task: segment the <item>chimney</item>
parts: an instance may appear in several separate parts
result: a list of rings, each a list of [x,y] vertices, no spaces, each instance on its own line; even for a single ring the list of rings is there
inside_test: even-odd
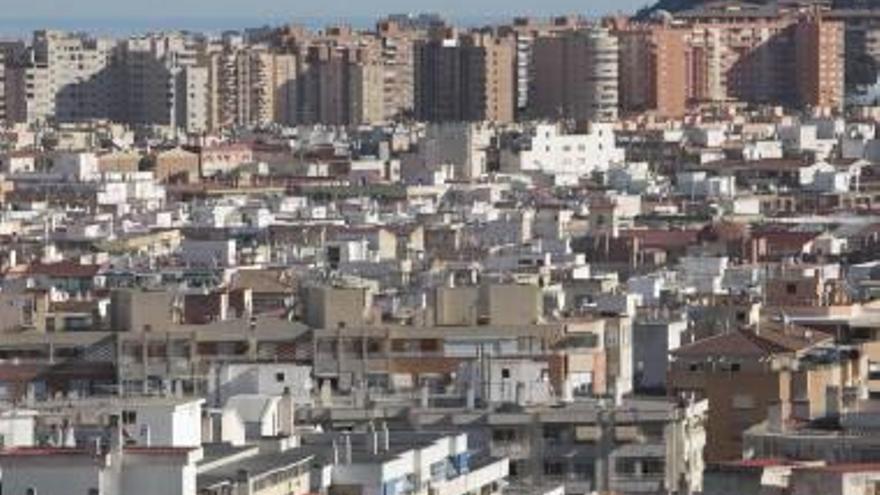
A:
[[[62,447],[63,445],[64,437],[63,433],[63,429],[57,425],[52,425],[52,435],[50,441],[53,447]]]
[[[103,451],[102,446],[102,441],[100,437],[93,437],[91,445],[93,455],[98,456],[102,455]]]
[[[834,386],[826,386],[825,403],[825,416],[829,418],[838,418],[841,412],[841,391],[840,387]]]
[[[427,384],[423,384],[420,390],[420,404],[421,408],[426,409],[429,407],[429,390]]]
[[[214,442],[214,420],[212,415],[210,411],[203,411],[201,425],[203,442],[210,443]]]
[[[515,400],[517,406],[525,406],[526,399],[525,395],[525,383],[518,381],[515,387]]]
[[[574,402],[574,393],[573,386],[570,379],[566,378],[563,382],[562,389],[562,395],[561,400],[565,403],[569,403]]]
[[[382,449],[386,452],[390,450],[390,433],[388,427],[387,422],[383,421],[382,426],[382,438],[383,436],[382,445]]]
[[[623,394],[622,389],[616,381],[613,386],[613,395],[614,403],[615,407],[622,407],[623,403]]]
[[[64,433],[64,448],[76,448],[76,441],[74,429],[73,425],[69,425],[65,427]]]
[[[288,436],[293,435],[295,427],[295,410],[294,401],[289,387],[285,387],[281,399],[279,406],[279,413],[281,424],[279,429],[281,433]]]
[[[780,401],[772,404],[768,407],[767,422],[767,426],[769,431],[774,433],[778,432],[783,433],[786,431],[786,421],[790,414],[790,409],[787,402]]]
[[[112,427],[110,446],[111,450],[116,453],[121,453],[123,449],[124,443],[123,431],[121,423],[121,415],[118,424]]]
[[[373,423],[374,422],[370,422],[368,426],[367,439],[367,444],[369,448],[369,453],[372,455],[378,455],[379,449],[378,432]]]
[[[141,433],[142,445],[147,447],[151,447],[151,430],[150,426],[145,424],[141,428]]]

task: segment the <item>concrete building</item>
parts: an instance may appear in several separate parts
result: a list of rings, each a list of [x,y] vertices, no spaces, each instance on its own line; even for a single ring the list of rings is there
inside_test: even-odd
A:
[[[794,38],[797,88],[800,104],[804,106],[837,109],[842,108],[844,103],[844,49],[844,23],[837,21],[824,20],[821,15],[801,19],[794,28]]]
[[[681,405],[664,399],[650,400],[624,400],[616,409],[608,403],[593,400],[550,406],[508,407],[504,409],[475,409],[448,407],[403,407],[404,415],[389,416],[389,408],[370,408],[359,414],[349,407],[319,408],[314,410],[315,417],[331,428],[356,416],[359,423],[367,423],[369,418],[387,421],[392,428],[442,428],[438,422],[451,421],[459,431],[465,431],[475,444],[488,447],[489,458],[509,458],[509,482],[522,490],[514,493],[545,493],[539,487],[562,486],[561,493],[578,494],[610,492],[628,495],[671,492],[696,493],[701,490],[703,466],[701,454],[705,439],[704,423],[707,413],[706,401]]]
[[[662,117],[679,117],[685,114],[688,102],[687,85],[687,54],[686,31],[666,25],[626,25],[615,30],[614,34],[618,37],[620,50],[619,97],[621,111],[625,113],[652,113]]]
[[[705,439],[702,422],[706,415],[706,402],[683,406],[675,406],[662,400],[654,401],[624,401],[624,410],[603,409],[602,405],[594,403],[578,403],[554,410],[541,408],[512,413],[490,413],[487,418],[491,431],[491,453],[511,456],[511,478],[536,485],[547,482],[564,483],[566,493],[575,494],[608,491],[625,494],[652,493],[677,490],[698,491],[702,484],[702,450]],[[631,444],[632,439],[639,439],[640,445]]]
[[[8,55],[5,50],[0,50],[0,123],[6,125],[11,122],[10,116],[9,103],[7,99],[7,85],[11,83],[7,83],[7,77],[11,77],[13,75],[7,76],[7,61]]]
[[[116,290],[111,295],[110,328],[115,331],[142,332],[148,332],[153,330],[165,331],[174,323],[179,322],[179,315],[175,315],[175,295],[166,291]]]
[[[113,61],[113,68],[117,75],[119,94],[114,119],[134,125],[150,125],[167,126],[171,128],[188,127],[185,119],[181,120],[181,110],[177,107],[184,106],[195,112],[196,104],[189,95],[193,92],[204,101],[205,88],[200,88],[190,81],[183,93],[178,80],[185,69],[195,66],[197,62],[197,42],[183,34],[133,36],[120,42]]]
[[[742,454],[744,432],[750,427],[767,419],[772,407],[780,408],[783,421],[798,418],[808,420],[824,416],[829,402],[827,394],[841,393],[845,389],[864,385],[863,371],[859,359],[848,353],[837,353],[829,347],[830,337],[802,329],[771,329],[767,323],[761,323],[759,330],[737,330],[684,345],[672,353],[673,359],[668,376],[668,388],[670,394],[691,393],[707,398],[714,413],[710,415],[707,427],[708,439],[706,459],[710,462],[738,459]]]
[[[565,118],[581,121],[614,121],[618,116],[619,93],[618,66],[619,50],[617,37],[605,28],[594,26],[578,30],[561,32],[555,35],[538,38],[535,43],[534,54],[535,73],[531,115],[536,118],[553,119]]]
[[[512,172],[532,172],[556,176],[559,182],[569,183],[594,172],[607,170],[614,163],[622,163],[624,159],[623,149],[617,147],[613,125],[605,123],[596,123],[588,125],[585,129],[566,130],[559,124],[546,124],[542,123],[526,127],[524,133],[516,139],[510,147],[502,148],[500,159],[501,170]]]
[[[272,53],[266,47],[229,44],[221,51],[211,55],[209,64],[210,68],[211,91],[216,93],[216,99],[210,120],[216,128],[242,127],[268,124],[274,122],[290,124],[294,122],[291,116],[296,115],[298,67],[294,55]]]
[[[380,122],[385,119],[385,92],[384,87],[385,69],[375,47],[366,46],[362,47],[337,46],[330,44],[318,44],[308,48],[305,62],[306,66],[303,82],[303,99],[302,118],[304,122],[334,125],[355,125]]]
[[[678,319],[658,317],[647,317],[634,321],[632,329],[632,339],[633,387],[636,392],[657,392],[666,390],[667,371],[670,363],[670,353],[682,345],[684,335],[687,329],[687,321],[683,319]]]
[[[422,433],[410,431],[390,431],[373,426],[366,433],[318,435],[303,437],[305,449],[319,449],[328,467],[329,493],[336,493],[343,490],[347,493],[435,493],[439,495],[463,495],[474,492],[489,495],[501,494],[508,474],[508,458],[473,454],[467,434]]]
[[[192,495],[196,493],[196,464],[201,458],[201,448],[143,447],[120,447],[105,452],[83,448],[22,448],[3,451],[0,455],[0,461],[4,474],[4,490],[14,493],[32,494],[49,493],[83,493],[99,495],[113,495],[131,493],[162,495],[176,493]]]
[[[363,326],[368,318],[372,296],[371,291],[365,287],[349,286],[318,286],[307,288],[305,296],[306,305],[304,321],[312,327],[332,330],[338,328]]]
[[[33,83],[33,91],[27,92],[28,121],[55,119],[61,122],[78,121],[113,117],[117,92],[116,75],[113,70],[112,61],[115,42],[109,39],[91,38],[84,35],[69,34],[57,31],[35,31],[32,42],[32,59],[26,73],[28,84]]]
[[[574,29],[580,24],[581,20],[573,16],[561,16],[547,20],[528,17],[516,17],[510,25],[499,27],[499,33],[503,35],[512,34],[516,41],[516,71],[515,75],[516,97],[516,111],[519,118],[528,116],[533,97],[536,68],[535,53],[535,42],[539,37]]]
[[[384,115],[382,120],[389,121],[394,119],[412,115],[414,111],[414,93],[415,41],[421,36],[419,32],[403,28],[396,22],[392,20],[386,20],[379,23],[377,27],[377,33],[380,38],[382,47],[383,85],[383,106]]]
[[[772,5],[709,4],[677,15],[688,27],[687,35],[689,55],[688,98],[693,102],[724,102],[735,101],[840,108],[843,98],[843,23],[827,20],[805,9],[787,9]]]
[[[402,168],[432,169],[445,165],[452,165],[455,180],[475,180],[488,172],[489,150],[495,130],[485,123],[474,123],[464,122],[456,123],[430,123],[425,130],[425,134],[419,142],[416,152],[402,156]]]
[[[509,122],[515,119],[515,102],[514,71],[516,56],[515,44],[512,37],[503,37],[481,32],[458,36],[454,32],[416,43],[415,97],[417,118],[431,122],[482,121],[499,122]]]

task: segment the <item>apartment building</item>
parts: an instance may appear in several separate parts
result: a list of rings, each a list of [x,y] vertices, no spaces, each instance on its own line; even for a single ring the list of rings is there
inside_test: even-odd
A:
[[[800,19],[794,28],[794,39],[797,89],[800,105],[805,107],[842,108],[844,103],[845,72],[844,67],[845,51],[844,26],[842,22],[823,19],[822,14]]]
[[[383,400],[382,405],[361,407],[338,403],[317,406],[309,411],[309,419],[331,428],[354,424],[359,427],[372,421],[386,422],[394,430],[419,428],[425,431],[443,431],[444,425],[453,424],[457,430],[466,432],[471,441],[486,448],[490,458],[509,458],[509,482],[526,493],[545,493],[540,487],[561,486],[560,493],[579,495],[608,492],[626,495],[663,493],[696,493],[701,490],[703,469],[702,450],[706,441],[705,426],[708,410],[706,401],[689,402],[664,399],[626,399],[619,403],[603,400],[582,400],[542,405],[524,405],[509,404],[489,408],[453,405],[446,398],[433,396],[430,405],[415,404],[402,398],[398,401]]]
[[[514,70],[516,57],[515,42],[512,37],[502,37],[486,32],[478,32],[459,36],[453,32],[444,32],[426,41],[416,43],[416,117],[431,122],[481,121],[510,122],[515,118],[515,103]]]
[[[514,35],[516,42],[516,71],[515,76],[516,98],[516,109],[518,117],[524,117],[528,115],[534,89],[535,65],[534,43],[539,37],[558,32],[574,29],[581,23],[579,18],[571,16],[562,16],[546,20],[527,17],[516,17],[510,25],[499,27],[499,35]]]
[[[673,360],[670,366],[667,388],[670,394],[691,393],[707,398],[712,411],[707,426],[708,441],[706,452],[706,461],[713,462],[739,459],[743,451],[743,435],[746,430],[768,418],[772,407],[780,411],[784,422],[793,419],[811,420],[823,416],[831,403],[825,393],[842,394],[845,389],[866,386],[865,370],[857,353],[839,352],[831,346],[832,338],[825,334],[788,325],[775,328],[763,321],[758,328],[732,331],[687,344],[672,352]]]
[[[199,48],[196,41],[181,34],[133,36],[119,42],[113,68],[118,72],[119,92],[115,120],[135,125],[187,126],[184,121],[178,122],[180,116],[179,105],[195,110],[195,98],[204,98],[205,87],[197,85],[192,80],[183,88],[178,81],[187,69],[196,65]]]
[[[624,25],[616,28],[614,34],[618,37],[620,49],[619,99],[621,111],[625,113],[651,113],[661,117],[679,117],[684,115],[688,105],[687,82],[687,47],[685,31],[666,25],[656,26]]]
[[[843,100],[843,23],[823,19],[821,14],[797,5],[759,5],[718,3],[706,5],[676,15],[676,19],[687,25],[688,57],[688,98],[693,102],[715,103],[736,101],[756,103],[772,103],[796,106],[819,106],[839,108]]]
[[[583,121],[612,121],[617,118],[619,94],[618,67],[619,55],[618,39],[608,29],[596,26],[581,29],[538,38],[535,43],[534,54],[535,71],[532,110],[532,117],[551,119],[565,118]]]
[[[582,129],[568,129],[558,124],[541,124],[525,126],[522,133],[510,146],[502,149],[499,158],[502,170],[513,172],[536,172],[555,176],[559,182],[572,182],[595,171],[606,171],[612,163],[622,163],[624,159],[623,149],[616,147],[614,127],[609,123],[593,123]]]
[[[404,28],[393,20],[380,21],[377,27],[377,33],[381,41],[383,74],[383,105],[384,115],[382,120],[390,121],[396,118],[411,116],[414,110],[414,84],[415,52],[414,47],[415,41],[423,36],[423,32]]]
[[[749,459],[782,459],[796,461],[822,461],[830,463],[861,463],[874,461],[880,444],[877,434],[877,424],[878,412],[873,402],[863,400],[856,394],[849,393],[841,394],[832,389],[828,399],[829,409],[823,417],[811,422],[784,422],[779,407],[770,414],[767,420],[748,429],[743,435],[743,457]]]
[[[112,69],[115,46],[114,40],[89,37],[85,35],[69,34],[57,31],[36,31],[32,41],[32,57],[26,75],[28,85],[33,84],[26,94],[28,109],[28,120],[44,120],[52,118],[62,122],[109,118],[113,115],[113,106],[118,94],[118,82]]]
[[[26,98],[24,61],[27,56],[27,51],[24,41],[0,41],[0,57],[2,61],[0,65],[0,72],[2,72],[2,104],[2,114],[0,118],[5,124],[10,124],[24,121],[26,112],[25,105]]]
[[[305,58],[305,68],[303,78],[303,100],[302,117],[305,122],[338,125],[353,125],[382,122],[385,117],[385,69],[375,45],[361,46],[338,46],[328,43],[320,43],[308,47]]]
[[[0,50],[0,123],[6,125],[10,120],[10,113],[7,98],[7,60],[8,54],[4,51]]]
[[[490,430],[490,453],[511,457],[511,478],[533,485],[560,483],[564,485],[566,494],[583,494],[607,492],[626,494],[674,492],[689,493],[702,487],[702,451],[706,440],[704,424],[707,414],[707,405],[705,401],[688,404],[676,404],[662,400],[626,400],[616,409],[600,402],[579,402],[562,407],[490,412],[485,420]]]

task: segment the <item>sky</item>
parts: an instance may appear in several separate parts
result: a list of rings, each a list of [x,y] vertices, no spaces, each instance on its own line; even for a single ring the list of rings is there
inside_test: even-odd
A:
[[[517,14],[545,15],[571,12],[594,15],[633,10],[644,5],[647,0],[505,0],[0,0],[0,21],[7,23],[18,20],[50,19],[68,22],[79,20],[203,18],[235,18],[248,19],[375,17],[388,12],[416,12],[425,11],[438,12],[452,18],[496,17]]]

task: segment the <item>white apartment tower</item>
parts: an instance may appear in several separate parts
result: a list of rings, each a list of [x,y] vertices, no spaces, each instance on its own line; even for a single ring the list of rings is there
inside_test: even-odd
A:
[[[84,35],[45,30],[34,32],[31,63],[26,72],[28,120],[44,120],[52,117],[61,122],[111,117],[113,113],[112,105],[115,100],[116,83],[111,66],[115,42],[109,39],[91,38]]]

